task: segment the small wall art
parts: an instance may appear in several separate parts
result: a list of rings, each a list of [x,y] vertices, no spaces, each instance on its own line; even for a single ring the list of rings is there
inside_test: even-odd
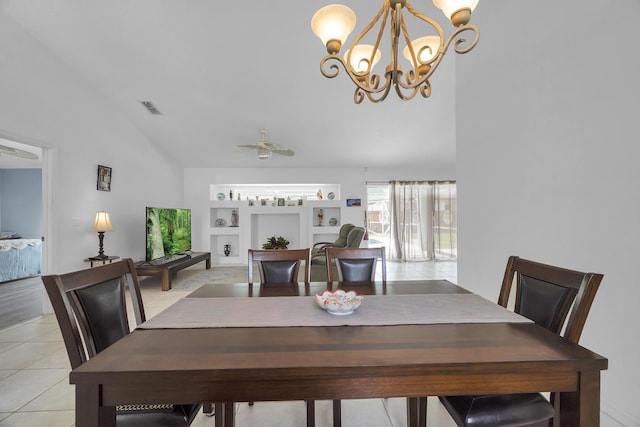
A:
[[[346,199],[346,206],[349,207],[361,206],[361,199],[357,198],[359,199]]]
[[[101,165],[98,165],[97,180],[97,190],[102,191],[111,191],[111,187],[112,169],[113,168]]]

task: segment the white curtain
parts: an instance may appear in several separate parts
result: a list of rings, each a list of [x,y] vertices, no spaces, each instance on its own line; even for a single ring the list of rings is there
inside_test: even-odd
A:
[[[456,182],[433,182],[433,204],[434,208],[433,215],[433,238],[434,248],[433,257],[438,260],[451,260],[457,258],[457,207]]]
[[[391,239],[388,258],[392,260],[407,261],[422,261],[432,259],[455,259],[457,254],[456,235],[455,183],[449,182],[423,181],[391,181],[389,195]]]
[[[429,226],[429,213],[432,208],[430,205],[429,188],[428,182],[422,181],[391,181],[390,196],[390,214],[391,242],[389,254],[389,259],[404,261],[418,261],[430,259]]]

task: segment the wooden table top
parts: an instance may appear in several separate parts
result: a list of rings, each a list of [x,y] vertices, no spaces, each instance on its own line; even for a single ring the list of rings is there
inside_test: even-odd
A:
[[[76,385],[77,396],[93,402],[79,413],[78,420],[92,420],[85,425],[94,425],[96,401],[108,407],[116,404],[139,403],[142,395],[148,403],[173,401],[202,402],[366,398],[557,391],[579,396],[571,400],[575,405],[563,406],[563,426],[596,426],[599,419],[600,370],[607,369],[607,359],[534,324],[497,323],[493,324],[470,323],[466,324],[324,327],[270,327],[136,330],[70,373],[70,382]],[[386,293],[412,289],[414,293],[467,292],[448,282],[431,285],[423,282],[387,284]],[[191,296],[222,296],[227,289],[227,296],[248,295],[247,285],[211,285],[194,292]]]
[[[328,289],[334,290],[340,288],[347,290],[354,290],[360,294],[373,295],[428,294],[457,294],[469,293],[469,291],[446,280],[402,280],[396,281],[379,282],[343,285],[335,282],[331,287],[325,282],[312,282],[308,284],[301,282],[295,285],[287,284],[272,284],[264,286],[257,284],[250,285],[243,283],[206,284],[195,290],[186,297],[191,298],[248,297],[273,296],[307,296],[314,295]]]

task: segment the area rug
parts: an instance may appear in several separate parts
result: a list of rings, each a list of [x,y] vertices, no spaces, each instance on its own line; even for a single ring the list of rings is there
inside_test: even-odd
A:
[[[192,291],[198,288],[204,284],[213,283],[238,283],[242,282],[247,283],[248,270],[246,266],[213,266],[209,269],[200,271],[192,276],[184,279],[185,280],[176,280],[173,284],[173,289],[184,291]],[[177,274],[180,276],[181,272]],[[259,275],[257,279],[259,282]]]

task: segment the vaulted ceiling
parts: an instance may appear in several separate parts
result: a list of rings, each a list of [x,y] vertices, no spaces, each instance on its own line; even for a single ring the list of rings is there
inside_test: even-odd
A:
[[[138,128],[158,148],[185,167],[387,167],[430,165],[450,165],[455,163],[455,62],[464,67],[465,58],[449,52],[431,80],[432,96],[402,102],[392,92],[383,103],[355,105],[353,101],[354,86],[343,71],[333,80],[321,75],[318,64],[327,51],[310,29],[310,18],[327,1],[263,0],[234,1],[202,0],[146,0],[124,1],[102,0],[1,0],[0,10],[28,32]],[[237,144],[254,144],[260,139],[260,129],[268,130],[268,140],[295,150],[295,157],[272,156],[270,160],[257,160],[256,152],[239,149]],[[342,2],[354,10],[358,18],[356,34],[374,17],[383,0],[349,0]],[[448,36],[452,27],[429,0],[421,0],[413,6],[440,21]],[[141,101],[151,101],[162,114],[153,116],[141,105]],[[386,40],[381,46],[383,58],[378,67],[388,64],[389,44]],[[409,32],[413,38],[424,35],[410,22]]]

